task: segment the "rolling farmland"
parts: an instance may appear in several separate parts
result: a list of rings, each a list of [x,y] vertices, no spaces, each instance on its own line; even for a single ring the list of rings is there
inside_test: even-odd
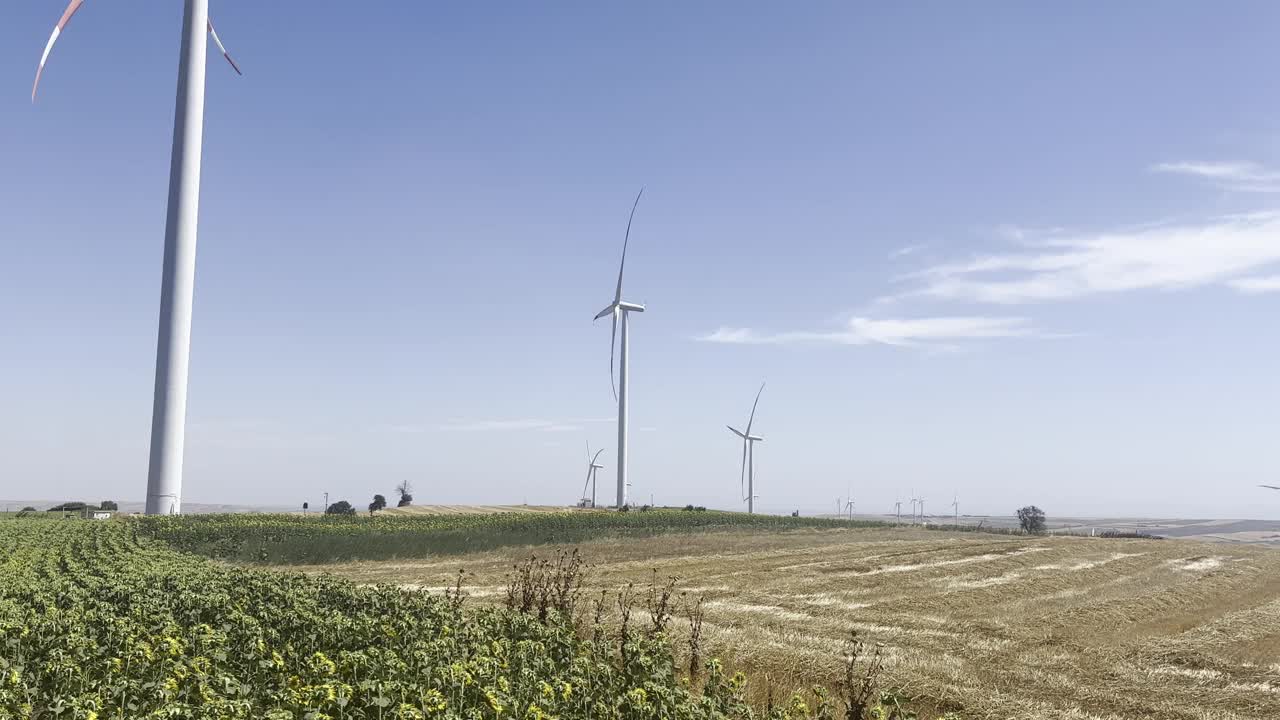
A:
[[[1280,554],[1259,547],[1180,541],[993,535],[712,512],[532,513],[518,514],[433,514],[368,519],[254,515],[140,518],[102,522],[31,519],[0,520],[0,716],[77,718],[191,716],[212,708],[218,717],[371,718],[399,717],[830,718],[813,686],[841,693],[848,633],[881,647],[886,668],[878,686],[926,718],[1146,718],[1258,720],[1280,717]],[[568,613],[508,609],[513,565],[571,544],[591,563],[579,600],[567,602]],[[690,685],[689,612],[704,612],[697,666],[707,670]],[[671,576],[680,578],[665,620],[646,631],[660,590]],[[463,569],[464,600],[450,595]],[[534,582],[526,599],[555,586]],[[811,704],[791,704],[796,691]]]
[[[684,591],[705,598],[706,632],[714,653],[758,678],[768,673],[779,694],[817,680],[831,684],[838,677],[840,644],[851,628],[885,645],[889,681],[934,708],[957,710],[966,718],[1280,718],[1280,554],[1257,548],[1195,542],[1014,537],[901,529],[811,530],[788,532],[737,532],[591,541],[579,546],[594,566],[591,585],[610,588],[675,575]],[[472,595],[479,601],[501,599],[504,575],[530,548],[511,548],[458,557],[315,566],[313,572],[334,572],[362,583],[394,583],[410,589],[439,590],[466,568]],[[759,681],[752,692],[766,692]]]
[[[710,673],[704,691],[697,694],[678,680],[662,635],[637,632],[616,643],[613,637],[584,635],[562,614],[537,615],[494,608],[468,608],[455,597],[383,587],[358,587],[340,579],[234,567],[178,552],[139,533],[134,521],[0,520],[0,718],[103,720],[107,718],[240,718],[246,720],[387,720],[535,718],[678,718],[713,720],[751,716],[733,683]]]

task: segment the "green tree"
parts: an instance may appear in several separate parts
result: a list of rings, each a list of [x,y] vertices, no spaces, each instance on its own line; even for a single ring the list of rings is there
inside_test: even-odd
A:
[[[1020,527],[1024,532],[1031,534],[1043,534],[1046,529],[1045,513],[1036,506],[1032,505],[1021,508],[1017,511],[1017,515]]]
[[[98,509],[106,511],[119,511],[118,503],[114,501],[110,500],[102,500]]]
[[[356,510],[348,501],[342,500],[331,504],[324,513],[328,514],[344,516],[355,516]]]
[[[384,509],[387,505],[385,497],[380,494],[375,494],[372,502],[368,505],[368,509],[371,516],[377,511]]]

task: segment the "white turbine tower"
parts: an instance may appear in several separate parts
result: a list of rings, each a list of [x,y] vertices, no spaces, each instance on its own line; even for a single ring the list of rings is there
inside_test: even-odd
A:
[[[898,500],[894,502],[895,509],[896,523],[900,523],[901,510],[902,502]]]
[[[171,161],[159,321],[146,514],[176,514],[180,512],[192,307],[194,280],[205,91],[207,32],[238,75],[241,71],[225,50],[209,19],[208,0],[185,0]],[[33,103],[52,47],[85,0],[71,0],[50,36],[40,60],[32,90]]]
[[[753,453],[754,443],[764,441],[760,436],[752,435],[751,431],[758,402],[765,385],[763,382],[755,398],[745,433],[731,426],[725,426],[743,440],[743,447],[742,466],[740,472],[740,493],[742,489],[742,484],[744,476],[746,483],[746,495],[744,499],[748,505],[748,514],[754,513],[754,500],[756,496],[754,492],[754,462]]]
[[[959,524],[958,519],[958,492],[953,498],[953,503],[950,504],[953,509],[954,519],[954,524],[957,525]]]
[[[582,499],[585,505],[587,498],[586,492],[588,484],[591,490],[589,507],[596,508],[596,478],[598,469],[603,469],[603,465],[597,463],[597,460],[603,449],[597,451],[594,456],[590,454],[589,441],[587,445],[588,466],[588,470],[583,490]]]
[[[921,496],[918,500],[920,522],[925,524],[925,497]]]
[[[910,502],[911,506],[911,520],[912,524],[916,524],[918,513],[918,507],[921,500],[914,495],[914,488],[911,492]]]
[[[623,276],[630,229],[636,208],[643,193],[643,187],[635,199],[627,225],[615,294],[613,302],[595,316],[595,321],[612,314],[611,354],[610,359],[611,385],[613,381],[614,349],[618,336],[618,327],[621,323],[621,343],[618,366],[618,381],[613,390],[618,409],[617,488],[616,508],[621,509],[627,504],[628,440],[629,335],[629,312],[644,312],[644,305],[625,302],[622,298]]]

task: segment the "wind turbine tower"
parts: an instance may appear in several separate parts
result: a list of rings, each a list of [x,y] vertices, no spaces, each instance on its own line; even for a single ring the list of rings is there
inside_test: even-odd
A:
[[[629,313],[634,312],[645,312],[645,305],[626,302],[622,299],[623,278],[629,234],[636,209],[644,188],[636,196],[627,226],[614,299],[611,304],[597,314],[595,321],[612,314],[611,352],[610,360],[611,384],[613,380],[614,348],[618,338],[619,323],[621,327],[621,340],[618,367],[618,381],[614,389],[614,396],[617,403],[618,415],[617,428],[618,432],[617,455],[617,489],[616,508],[620,510],[627,504],[628,475],[628,414],[629,366]]]
[[[209,18],[208,0],[185,0],[172,148],[161,291],[147,495],[145,510],[147,514],[180,514],[190,345],[195,268],[206,75],[207,35],[212,36],[219,50],[239,75],[241,71],[223,47]],[[33,104],[51,49],[85,0],[71,0],[50,36],[40,60],[32,90]]]
[[[760,396],[766,384],[762,383],[755,399],[745,432],[740,431],[732,426],[725,426],[743,440],[743,449],[742,464],[740,472],[740,493],[742,489],[743,478],[745,477],[746,487],[746,495],[744,499],[748,505],[748,514],[754,513],[754,500],[756,496],[754,492],[754,464],[753,451],[755,442],[762,442],[765,438],[755,435],[751,432],[755,414]]]
[[[587,486],[589,483],[591,492],[590,497],[590,508],[596,508],[596,486],[597,470],[603,469],[604,465],[598,464],[597,460],[603,449],[597,451],[593,457],[590,453],[589,442],[587,446],[588,460],[588,470],[586,480],[583,491],[582,497],[585,503]]]

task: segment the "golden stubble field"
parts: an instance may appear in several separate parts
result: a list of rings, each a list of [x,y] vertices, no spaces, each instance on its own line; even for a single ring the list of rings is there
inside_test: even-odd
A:
[[[778,694],[812,683],[834,684],[839,674],[842,642],[851,629],[885,646],[887,682],[925,700],[925,707],[955,710],[974,718],[1171,718],[1275,720],[1280,717],[1280,551],[1196,542],[1013,537],[895,529],[757,533],[729,532],[594,541],[578,546],[592,567],[588,589],[616,588],[630,581],[647,588],[655,569],[659,577],[679,576],[679,589],[705,598],[707,651],[755,677],[754,692],[763,694],[765,674]],[[472,602],[501,602],[511,564],[532,554],[548,555],[551,548],[517,548],[431,560],[353,563],[304,569],[341,575],[363,583],[384,582],[424,591],[440,591],[465,568]],[[674,642],[679,646],[686,627],[679,623]]]

